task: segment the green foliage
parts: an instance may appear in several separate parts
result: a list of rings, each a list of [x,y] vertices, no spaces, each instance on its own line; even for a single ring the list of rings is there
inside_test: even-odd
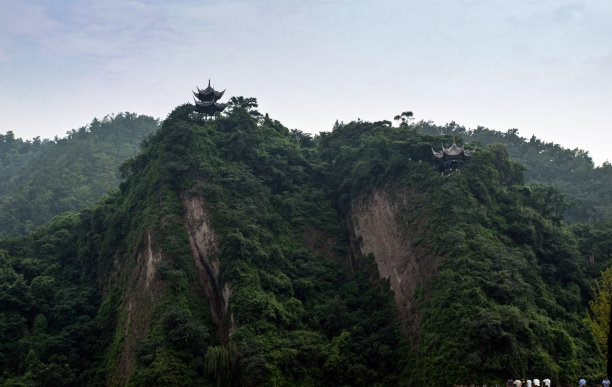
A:
[[[431,299],[422,303],[421,351],[417,357],[420,371],[415,378],[437,384],[449,379],[461,384],[473,381],[487,384],[500,381],[500,375],[522,375],[545,373],[555,380],[565,381],[574,379],[578,374],[594,374],[600,362],[591,355],[581,361],[580,354],[592,354],[593,342],[589,335],[576,339],[584,330],[581,313],[588,287],[575,241],[571,234],[550,209],[551,203],[534,197],[545,193],[519,187],[520,181],[512,171],[513,164],[499,159],[494,173],[480,167],[477,163],[494,155],[483,149],[479,158],[474,158],[461,174],[448,177],[436,188],[437,196],[430,196],[444,211],[430,220],[434,245],[445,253],[446,257],[439,267],[439,276],[431,283]],[[444,372],[433,372],[445,363]],[[493,148],[492,152],[499,154],[500,150]]]
[[[587,268],[587,274],[594,279],[598,279],[601,272],[612,266],[612,217],[600,221],[591,225],[580,223],[573,225],[572,230],[578,239],[580,251],[583,257],[591,263]]]
[[[474,129],[468,129],[453,122],[443,126],[436,126],[429,122],[420,121],[412,126],[422,133],[459,137],[473,144],[491,145],[497,143],[504,144],[511,159],[521,163],[526,166],[525,178],[528,182],[545,189],[557,188],[560,193],[566,198],[566,202],[559,201],[559,195],[554,199],[557,203],[554,210],[558,212],[557,217],[564,217],[570,223],[581,222],[590,223],[602,220],[612,215],[612,165],[607,161],[597,168],[586,150],[577,149],[566,149],[557,144],[544,142],[533,136],[529,139],[518,136],[518,129],[510,129],[506,132],[500,132],[481,127]]]
[[[30,142],[14,138],[12,131],[0,136],[0,219],[0,235],[13,236],[31,232],[55,216],[67,211],[77,211],[91,204],[109,191],[117,188],[120,180],[118,166],[126,159],[136,154],[142,140],[158,128],[158,122],[154,118],[129,113],[121,113],[114,116],[106,116],[102,121],[95,119],[88,125],[68,132],[66,137],[51,140],[36,138]]]
[[[7,384],[48,385],[80,385],[92,383],[96,378],[92,367],[97,353],[97,340],[99,333],[95,318],[100,296],[90,282],[97,278],[95,262],[86,261],[78,252],[79,218],[70,214],[56,218],[42,229],[25,237],[0,241],[0,247],[11,251],[10,255],[0,250],[0,342],[0,367],[5,372],[0,381]]]
[[[388,376],[392,380],[397,377],[401,359],[394,351],[404,343],[396,324],[388,286],[372,286],[369,272],[353,279],[342,262],[328,256],[315,254],[304,247],[301,235],[315,231],[337,244],[342,243],[342,231],[326,187],[326,171],[314,148],[314,140],[296,131],[290,131],[268,117],[261,117],[248,110],[256,106],[244,99],[233,106],[228,115],[207,122],[192,113],[189,105],[179,107],[169,115],[157,135],[148,139],[142,153],[122,166],[122,173],[128,178],[122,186],[124,208],[143,208],[131,213],[132,221],[131,234],[149,227],[161,228],[163,237],[158,243],[169,259],[157,270],[160,278],[171,285],[167,301],[181,303],[190,288],[194,269],[184,257],[189,257],[188,243],[178,224],[182,211],[176,192],[204,196],[210,212],[212,224],[219,237],[220,285],[229,284],[232,290],[228,309],[238,327],[227,344],[221,346],[198,334],[201,324],[189,318],[185,308],[179,313],[162,312],[161,324],[152,326],[148,337],[139,349],[137,366],[130,379],[130,383],[161,383],[160,359],[172,359],[174,367],[183,369],[199,359],[204,366],[190,376],[184,375],[183,382],[190,385],[199,374],[215,384],[277,385],[298,384],[318,385],[322,379],[335,380],[356,381],[360,384],[372,383]],[[343,330],[351,333],[350,347],[351,357],[359,360],[359,365],[342,371],[343,375],[329,375],[320,373],[327,355],[327,343]],[[158,197],[161,188],[162,198],[143,206],[137,198]],[[335,308],[339,303],[346,312],[341,318],[334,318]],[[190,348],[197,337],[202,337],[202,343]],[[385,356],[369,352],[380,349]],[[370,349],[383,336],[383,341]]]
[[[209,346],[205,355],[206,367],[206,371],[207,375],[210,379],[214,380],[214,384],[218,387],[229,385],[231,380],[231,370],[230,355],[228,349],[222,346]]]
[[[286,127],[258,111],[255,98],[233,97],[226,113],[208,121],[187,104],[174,109],[156,132],[144,141],[141,153],[121,165],[121,189],[78,213],[65,213],[25,237],[0,240],[0,358],[1,384],[83,385],[102,384],[154,385],[381,385],[497,384],[509,376],[548,375],[557,383],[573,382],[578,375],[596,376],[604,366],[584,314],[596,269],[610,262],[609,223],[566,225],[562,219],[567,207],[562,191],[530,176],[525,186],[525,168],[512,160],[501,144],[479,147],[458,175],[441,176],[431,154],[431,148],[459,134],[497,137],[484,130],[466,134],[454,124],[444,128],[411,123],[407,112],[399,129],[387,121],[336,123],[332,132],[312,136]],[[398,210],[397,216],[423,227],[422,235],[404,248],[424,249],[437,263],[433,274],[417,291],[417,332],[401,334],[390,282],[379,275],[374,256],[360,256],[347,229],[351,206],[376,191],[416,193],[420,204],[413,212]],[[201,199],[215,237],[213,257],[195,257],[219,260],[219,271],[197,268],[188,232],[185,200]],[[87,139],[100,127],[119,125],[115,120],[139,120],[123,115],[71,134],[70,139]],[[0,144],[10,148],[9,158],[37,145],[20,142],[9,133]],[[505,137],[519,147],[522,141],[510,131]],[[597,258],[592,266],[582,259],[585,251]],[[446,136],[423,134],[423,125]],[[210,280],[208,287],[201,282],[202,275]],[[54,200],[53,189],[45,200]],[[30,218],[29,228],[39,225]]]
[[[610,336],[610,322],[612,314],[611,306],[612,302],[612,267],[610,267],[601,273],[601,280],[596,282],[594,293],[594,298],[589,303],[589,309],[587,313],[588,322],[593,331],[596,340],[597,346],[601,354],[607,365],[608,370],[610,367],[609,360],[611,355],[609,346],[612,339]]]
[[[581,258],[577,242],[570,229],[560,221],[567,206],[557,188],[540,185],[523,186],[523,166],[510,161],[504,147],[497,145],[478,149],[460,173],[444,177],[436,174],[430,158],[425,158],[433,138],[415,133],[412,127],[389,128],[379,123],[352,122],[346,125],[338,124],[332,133],[321,137],[322,154],[332,167],[338,205],[342,209],[373,189],[391,191],[408,186],[421,194],[428,207],[426,244],[445,257],[437,269],[437,274],[420,292],[426,295],[419,306],[420,328],[412,357],[415,367],[407,372],[409,384],[435,385],[476,383],[491,384],[502,382],[504,377],[543,373],[558,381],[572,381],[578,374],[595,375],[601,368],[601,359],[597,357],[593,339],[585,325],[582,312],[590,292],[585,262]],[[403,160],[396,160],[401,153]]]

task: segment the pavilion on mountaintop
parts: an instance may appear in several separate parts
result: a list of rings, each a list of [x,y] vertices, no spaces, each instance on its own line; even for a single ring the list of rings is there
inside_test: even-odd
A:
[[[222,112],[226,108],[227,104],[217,102],[223,95],[225,91],[216,91],[210,84],[210,80],[209,80],[207,89],[202,90],[197,87],[198,92],[193,92],[196,109],[199,112],[211,117],[218,113]]]
[[[442,145],[442,151],[435,151],[432,147],[432,153],[439,163],[439,169],[445,176],[453,172],[461,172],[461,166],[470,158],[474,151],[470,151],[459,146],[454,141],[451,147],[446,148]]]

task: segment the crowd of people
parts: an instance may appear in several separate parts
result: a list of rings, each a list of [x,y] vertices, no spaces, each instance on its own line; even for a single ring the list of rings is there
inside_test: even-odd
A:
[[[509,378],[506,384],[506,387],[551,387],[551,379],[546,378],[541,381],[538,379],[533,379],[533,381],[530,379],[525,380],[524,378],[522,379],[517,379],[513,381]]]
[[[512,379],[508,379],[507,384],[506,382],[506,387],[551,387],[551,380],[547,378],[541,381],[538,379],[522,379],[517,379],[513,381]],[[610,381],[606,375],[604,380],[600,383],[602,387],[610,387]],[[580,387],[586,387],[588,382],[583,378],[579,380],[578,385]]]

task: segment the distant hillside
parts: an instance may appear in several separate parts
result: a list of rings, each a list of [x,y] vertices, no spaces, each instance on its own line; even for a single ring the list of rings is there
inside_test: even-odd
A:
[[[122,113],[115,116],[108,116],[101,120],[94,119],[89,125],[68,132],[65,138],[24,140],[14,137],[12,131],[0,136],[0,220],[0,235],[11,236],[27,233],[42,225],[53,217],[67,211],[78,211],[90,204],[109,191],[117,188],[120,180],[118,166],[128,158],[133,156],[139,151],[141,142],[158,128],[159,122],[151,117],[129,113]]]
[[[214,120],[205,119],[188,104],[177,107],[145,142],[141,152],[123,164],[121,188],[82,212],[61,215],[29,235],[0,240],[0,370],[0,385],[328,386],[443,386],[457,384],[503,384],[508,377],[550,377],[555,385],[570,385],[583,375],[591,382],[602,379],[605,363],[584,315],[596,276],[584,255],[594,251],[600,263],[610,265],[609,228],[592,229],[582,224],[576,233],[560,219],[562,207],[546,187],[525,185],[522,164],[511,161],[502,145],[481,146],[460,173],[443,176],[438,172],[430,148],[451,138],[427,135],[406,126],[395,128],[388,122],[350,122],[314,137],[286,127],[245,103],[233,105]]]
[[[528,182],[534,184],[541,184],[554,186],[563,193],[570,207],[565,214],[565,218],[569,223],[582,222],[595,222],[612,215],[612,165],[608,161],[599,167],[595,167],[593,161],[586,151],[578,149],[566,149],[557,144],[544,142],[533,136],[529,139],[518,136],[518,129],[511,129],[506,132],[500,132],[481,127],[471,130],[452,122],[444,126],[437,126],[430,123],[421,121],[413,125],[421,132],[436,135],[446,135],[461,139],[470,145],[500,143],[505,145],[510,158],[523,164],[527,167],[525,175]],[[436,144],[438,151],[442,144]],[[448,142],[444,146],[451,146]]]

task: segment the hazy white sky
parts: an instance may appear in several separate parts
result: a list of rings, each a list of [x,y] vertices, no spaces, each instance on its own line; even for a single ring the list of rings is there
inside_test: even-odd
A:
[[[260,0],[239,1],[101,0],[0,0],[0,132],[11,130],[20,138],[64,136],[65,132],[88,124],[95,117],[126,111],[163,118],[177,105],[190,101],[196,86],[205,87],[209,78],[217,89],[227,89],[226,96],[239,95],[258,98],[260,110],[290,127],[313,133],[331,130],[335,120],[388,120],[405,109],[413,111],[417,120],[431,120],[440,125],[453,121],[472,129],[479,125],[502,131],[517,127],[521,136],[529,138],[533,134],[546,141],[587,150],[598,165],[611,158],[612,133],[612,1],[455,0],[407,1],[375,0]]]

